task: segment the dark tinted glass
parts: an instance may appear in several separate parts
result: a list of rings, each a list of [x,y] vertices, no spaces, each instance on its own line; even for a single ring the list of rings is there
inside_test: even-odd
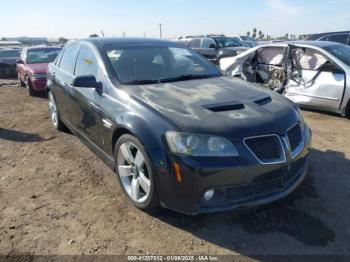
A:
[[[175,78],[197,78],[205,78],[221,76],[220,71],[213,65],[189,49],[179,46],[127,46],[125,47],[109,45],[106,47],[106,51],[113,68],[118,78],[122,83],[129,84],[136,82],[149,81],[160,82],[165,81],[169,81],[169,77],[176,80]]]
[[[201,40],[202,39],[193,39],[192,41],[191,39],[188,45],[190,48],[200,48]]]
[[[98,66],[96,58],[94,53],[90,48],[86,46],[82,46],[79,53],[76,64],[75,74],[76,76],[89,75],[93,75],[97,77],[98,70]]]
[[[233,38],[227,37],[217,37],[219,38],[214,38],[216,42],[220,48],[227,47],[238,47],[242,45],[238,42],[238,41]]]
[[[345,45],[331,45],[323,48],[333,55],[343,62],[349,66],[350,66],[350,47]]]
[[[336,35],[332,35],[328,37],[328,41],[336,42],[340,43],[347,44],[348,39],[349,35],[350,34],[340,34]]]
[[[79,46],[78,44],[75,44],[68,46],[64,51],[60,64],[60,68],[67,73],[74,75],[74,69],[77,56],[79,50]]]

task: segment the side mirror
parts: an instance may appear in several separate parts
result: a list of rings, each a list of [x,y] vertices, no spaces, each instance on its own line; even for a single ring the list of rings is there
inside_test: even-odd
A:
[[[76,87],[87,88],[95,88],[98,92],[102,91],[102,84],[101,82],[97,82],[95,76],[91,75],[85,75],[83,76],[78,76],[74,78],[72,82],[72,86]]]
[[[20,59],[16,61],[16,64],[24,64],[24,61]]]
[[[209,48],[216,49],[216,45],[215,44],[211,44],[210,43]]]
[[[344,71],[337,65],[333,63],[329,62],[325,63],[322,67],[322,71],[327,72],[336,73],[340,74],[338,73],[344,73]]]

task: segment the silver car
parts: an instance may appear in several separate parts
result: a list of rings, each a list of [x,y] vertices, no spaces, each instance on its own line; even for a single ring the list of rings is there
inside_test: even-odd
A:
[[[253,48],[234,57],[220,59],[220,67],[226,74],[241,78],[250,82],[256,83],[262,86],[283,94],[291,100],[303,107],[333,112],[346,116],[350,116],[350,47],[345,45],[332,42],[320,41],[298,41],[293,42],[284,42],[267,44]]]

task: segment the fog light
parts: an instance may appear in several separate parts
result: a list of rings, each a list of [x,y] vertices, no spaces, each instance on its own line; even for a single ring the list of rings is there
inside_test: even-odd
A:
[[[213,199],[215,191],[212,189],[207,191],[204,193],[204,199],[207,201],[209,201]]]

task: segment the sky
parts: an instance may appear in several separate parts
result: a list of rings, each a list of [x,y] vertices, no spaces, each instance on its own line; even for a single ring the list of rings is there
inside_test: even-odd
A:
[[[287,33],[295,35],[331,31],[350,30],[350,0],[245,0],[241,1],[227,0],[216,1],[212,0],[16,0],[12,1],[4,0],[0,4],[0,37],[35,36],[40,36],[52,38],[64,37],[69,38],[80,38],[87,37],[93,33],[101,34],[101,29],[106,36],[122,36],[124,31],[126,36],[136,36],[159,37],[159,23],[162,23],[163,37],[168,38],[177,37],[182,35],[197,34],[223,33],[227,35],[245,34],[255,27],[264,33],[273,36],[281,36]]]

